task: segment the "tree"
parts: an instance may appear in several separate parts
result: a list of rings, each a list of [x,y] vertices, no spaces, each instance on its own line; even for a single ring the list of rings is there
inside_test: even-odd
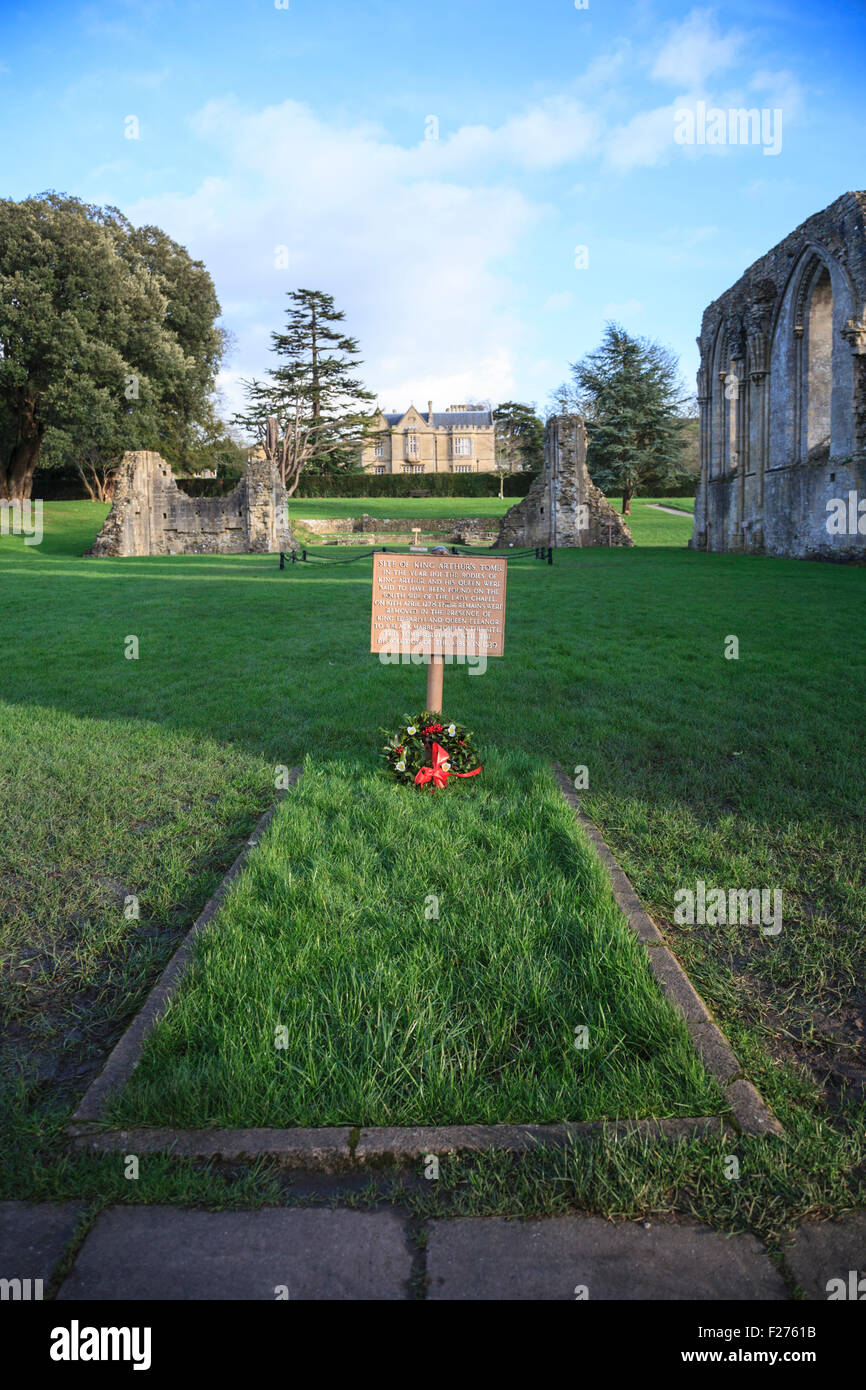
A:
[[[206,469],[214,470],[218,476],[240,476],[245,469],[248,459],[246,443],[237,426],[214,416],[212,421],[200,428],[185,450],[183,476],[194,476]]]
[[[622,492],[622,514],[629,514],[634,493],[651,479],[662,484],[682,469],[683,423],[679,413],[687,399],[680,384],[677,357],[666,348],[652,340],[634,338],[618,325],[608,322],[601,347],[572,366],[577,406],[586,419],[588,438],[587,465],[593,481],[607,493]]]
[[[325,473],[356,467],[362,445],[373,429],[374,413],[368,408],[374,397],[354,374],[361,363],[356,339],[346,336],[340,327],[346,315],[335,308],[333,297],[321,291],[302,289],[290,291],[286,332],[270,334],[278,365],[268,370],[268,381],[253,380],[244,382],[248,408],[235,417],[236,422],[254,430],[266,454],[278,467],[289,496],[294,492],[304,468]]]
[[[181,460],[198,423],[210,419],[210,396],[225,337],[214,322],[221,311],[206,268],[156,227],[134,228],[118,209],[97,207],[52,191],[21,201],[0,200],[0,497],[27,499],[44,444],[54,439],[51,457],[70,453],[116,461],[125,449],[160,447],[170,463]]]
[[[574,385],[570,382],[563,382],[549,394],[547,418],[557,415],[573,413],[580,413],[581,408],[577,398]]]
[[[541,468],[543,460],[543,436],[544,426],[533,405],[508,401],[497,406],[494,412],[495,439],[497,463],[510,472],[516,469],[536,471]]]

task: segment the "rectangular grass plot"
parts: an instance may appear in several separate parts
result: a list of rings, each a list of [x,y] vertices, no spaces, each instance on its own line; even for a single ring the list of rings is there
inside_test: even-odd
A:
[[[261,1127],[494,1123],[719,1112],[720,1096],[694,1056],[684,1025],[662,998],[612,896],[603,871],[580,836],[549,772],[521,754],[489,755],[477,783],[431,794],[394,786],[372,761],[308,765],[299,788],[285,801],[198,951],[181,991],[151,1037],[137,1071],[110,1116],[121,1125]]]

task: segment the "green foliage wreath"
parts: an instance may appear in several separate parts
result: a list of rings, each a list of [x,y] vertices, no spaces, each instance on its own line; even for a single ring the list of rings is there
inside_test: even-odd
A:
[[[425,711],[417,715],[406,716],[402,725],[394,734],[382,729],[389,739],[382,750],[390,771],[398,782],[432,791],[447,786],[450,776],[466,777],[476,775],[482,771],[471,731],[440,714]]]

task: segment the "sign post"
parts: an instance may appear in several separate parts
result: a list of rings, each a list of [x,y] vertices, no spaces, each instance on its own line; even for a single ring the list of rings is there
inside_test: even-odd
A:
[[[412,660],[427,663],[427,711],[442,712],[444,660],[463,662],[485,670],[487,658],[503,656],[507,563],[502,557],[381,554],[373,555],[371,647],[387,665]]]
[[[427,677],[426,710],[436,713],[441,713],[442,709],[443,682],[444,672],[444,661],[441,655],[431,654],[427,668]]]

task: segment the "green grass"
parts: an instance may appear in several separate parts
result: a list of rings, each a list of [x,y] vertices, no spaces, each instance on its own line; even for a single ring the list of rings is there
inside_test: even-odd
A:
[[[436,497],[420,498],[402,497],[388,498],[376,497],[372,498],[292,498],[289,505],[291,519],[335,519],[360,516],[364,514],[378,518],[405,518],[410,519],[464,517],[499,517],[522,499],[518,498],[478,497]],[[652,501],[689,511],[694,507],[694,498],[652,499],[637,498],[632,503],[633,511],[644,507]],[[619,500],[613,497],[612,503],[619,510]],[[665,513],[655,513],[660,519],[665,517]]]
[[[653,546],[687,547],[693,529],[692,516],[679,516],[657,510],[653,505],[654,499],[634,498],[631,513],[626,519],[632,534],[636,547]],[[659,499],[657,505],[669,505],[679,507],[686,503],[693,504],[693,499]]]
[[[667,507],[682,511],[693,513],[695,504],[695,496],[681,497],[643,498],[634,499],[637,503],[644,506],[649,505],[657,507]]]
[[[481,778],[432,795],[394,786],[370,758],[347,757],[325,764],[312,759],[198,950],[194,968],[151,1039],[129,1087],[112,1110],[117,1124],[267,1126],[462,1124],[719,1112],[724,1099],[697,1062],[685,1028],[655,987],[644,953],[616,907],[605,873],[577,829],[550,773],[524,754],[489,752]],[[575,1026],[588,1028],[586,1048],[575,1047]],[[286,1028],[285,1048],[274,1046],[279,1028]]]
[[[790,1135],[784,1155],[736,1190],[718,1174],[711,1148],[694,1151],[694,1176],[663,1149],[645,1187],[639,1156],[613,1187],[550,1183],[597,1209],[664,1200],[685,1211],[699,1189],[702,1207],[758,1225],[771,1188],[777,1213],[844,1210],[863,1189],[864,999],[866,971],[862,714],[866,669],[863,652],[864,576],[861,569],[754,557],[694,554],[682,544],[690,522],[649,509],[637,548],[558,553],[552,568],[527,559],[509,565],[506,655],[482,679],[446,672],[446,703],[491,748],[590,767],[590,787],[584,801]],[[5,1025],[2,1065],[8,1085],[1,1184],[6,1195],[73,1195],[86,1169],[60,1157],[58,1127],[273,793],[274,764],[365,759],[379,730],[423,699],[423,676],[413,667],[382,668],[368,652],[370,563],[280,571],[271,557],[82,560],[106,510],[86,502],[46,506],[47,535],[39,548],[0,538],[0,577],[8,614],[2,650],[0,878]],[[785,925],[778,939],[744,928],[676,927],[673,894],[700,878],[711,884],[783,888]],[[141,920],[124,919],[120,887],[141,896]],[[124,660],[124,638],[141,636],[140,660]],[[740,637],[739,661],[723,658],[728,634]],[[116,1190],[107,1159],[105,1190]],[[544,1202],[541,1176],[531,1200]]]
[[[306,522],[311,519],[336,519],[368,515],[379,518],[403,518],[421,521],[434,518],[500,517],[519,499],[477,498],[443,498],[354,499],[350,498],[307,499],[291,500],[290,513],[298,542],[312,549],[321,550],[323,543]],[[686,547],[693,527],[691,515],[680,517],[653,509],[652,503],[679,508],[691,512],[695,498],[656,499],[638,498],[632,500],[632,513],[627,519],[636,546]],[[619,499],[611,499],[619,512]]]

